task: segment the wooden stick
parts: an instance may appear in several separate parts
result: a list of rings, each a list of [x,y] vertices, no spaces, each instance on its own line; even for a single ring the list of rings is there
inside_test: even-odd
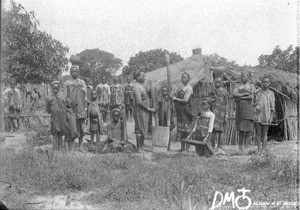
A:
[[[165,55],[166,61],[167,76],[168,92],[171,93],[171,77],[170,66],[170,62],[169,55],[167,54]],[[170,127],[171,109],[171,104],[169,99],[168,101],[168,105],[167,122],[167,126]],[[169,135],[169,140],[167,149],[169,152],[170,148],[170,141],[171,135]]]
[[[153,107],[155,108],[155,92],[154,87],[152,79],[150,82],[151,94],[151,98]],[[155,126],[159,126],[158,117],[157,111],[156,113],[152,113],[152,116],[154,116]]]

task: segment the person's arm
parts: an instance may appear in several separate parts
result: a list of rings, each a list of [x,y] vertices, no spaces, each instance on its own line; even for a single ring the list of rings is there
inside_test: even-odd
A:
[[[141,97],[141,93],[140,89],[135,86],[133,89],[134,92],[136,105],[148,111],[150,111],[154,112],[156,110],[153,108],[147,107],[142,101]]]
[[[51,114],[50,107],[50,101],[48,97],[45,99],[45,105],[47,113]]]
[[[241,93],[239,92],[238,87],[240,85],[237,84],[234,89],[232,93],[233,97],[238,98],[244,97],[243,98],[248,96],[251,94],[246,92]]]
[[[113,137],[113,134],[112,129],[113,129],[111,125],[109,123],[107,126],[107,130],[108,140],[111,141],[115,142],[119,142],[119,140],[117,140],[117,139]]]
[[[199,120],[199,117],[198,117],[195,122],[193,128],[191,132],[187,137],[187,139],[190,139],[195,132],[196,132],[198,120]]]
[[[211,136],[211,132],[212,134],[214,124],[215,114],[211,112],[209,116],[210,121],[209,122],[208,132],[206,136],[203,141],[205,143]]]
[[[271,120],[270,124],[273,120],[275,115],[275,97],[273,91],[271,91],[270,102],[271,102],[270,107],[271,111],[270,122]]]

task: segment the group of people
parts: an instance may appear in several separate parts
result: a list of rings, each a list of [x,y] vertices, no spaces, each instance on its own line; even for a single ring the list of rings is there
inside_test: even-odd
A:
[[[223,136],[229,117],[228,99],[229,95],[223,86],[223,80],[222,76],[214,78],[214,88],[207,96],[203,97],[200,105],[202,110],[197,116],[193,115],[191,100],[193,89],[189,83],[190,75],[186,72],[182,74],[181,81],[182,85],[173,96],[167,86],[161,87],[161,92],[156,105],[151,104],[148,92],[144,85],[146,75],[140,70],[133,73],[134,84],[131,77],[128,78],[128,84],[120,86],[118,78],[114,78],[114,84],[109,86],[104,76],[98,86],[88,89],[86,84],[79,76],[79,66],[71,66],[70,71],[71,78],[63,84],[59,81],[53,81],[51,85],[52,94],[46,97],[46,110],[51,116],[51,131],[53,138],[53,150],[61,150],[65,147],[66,151],[72,151],[74,139],[79,139],[79,150],[83,152],[83,138],[86,133],[91,134],[91,142],[100,141],[100,134],[107,133],[107,145],[121,147],[126,145],[127,140],[126,119],[134,118],[137,151],[143,152],[149,127],[149,115],[158,112],[160,126],[167,126],[168,110],[171,110],[171,130],[177,125],[178,138],[181,143],[180,151],[189,150],[190,145],[184,139],[191,139],[204,142],[196,146],[196,153],[200,156],[211,156],[211,151],[207,145],[214,147],[222,148],[224,141]],[[274,93],[269,89],[270,79],[267,75],[262,78],[260,89],[251,84],[251,75],[245,71],[241,75],[241,81],[235,85],[232,95],[236,104],[236,130],[238,131],[239,149],[243,150],[249,145],[251,134],[255,128],[258,149],[259,153],[266,148],[268,128],[275,115],[275,100]],[[6,95],[10,104],[9,109],[12,115],[18,112],[17,100],[11,96],[14,91],[14,84],[12,81],[10,90]]]

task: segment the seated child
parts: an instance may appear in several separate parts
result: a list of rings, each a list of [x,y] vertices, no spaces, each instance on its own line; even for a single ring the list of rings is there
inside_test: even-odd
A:
[[[66,103],[64,95],[58,94],[60,90],[60,83],[59,81],[55,81],[51,83],[52,94],[45,98],[46,111],[50,114],[51,114],[51,133],[53,137],[53,149],[54,151],[58,150],[58,151],[62,150],[62,143],[63,145],[62,136],[63,136],[68,134],[69,130],[67,122],[66,113]]]
[[[123,120],[119,119],[121,118],[121,110],[116,108],[112,110],[112,118],[111,122],[107,125],[107,129],[108,137],[106,147],[102,150],[104,151],[107,149],[113,150],[119,152],[123,152],[121,151],[132,149],[133,152],[134,150],[133,145],[128,142],[125,134],[124,133],[124,125],[125,127]]]
[[[203,112],[199,113],[198,117],[196,121],[193,129],[189,136],[186,138],[191,138],[193,134],[193,139],[201,141],[208,144],[204,145],[197,145],[196,148],[196,152],[198,156],[204,156],[209,157],[213,154],[209,148],[209,147],[212,148],[210,143],[211,135],[212,131],[213,131],[215,115],[214,113],[210,111],[210,103],[211,103],[209,98],[203,98],[202,101],[202,108]]]
[[[67,115],[67,122],[69,127],[69,131],[67,135],[66,134],[65,142],[66,150],[70,152],[73,150],[73,143],[75,139],[79,137],[79,133],[77,128],[77,124],[76,115],[73,111],[73,107],[74,107],[70,98],[68,98],[66,99]]]

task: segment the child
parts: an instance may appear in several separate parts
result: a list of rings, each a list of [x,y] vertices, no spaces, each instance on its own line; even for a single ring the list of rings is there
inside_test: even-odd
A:
[[[66,105],[65,98],[62,94],[58,94],[60,90],[60,83],[59,81],[55,81],[51,83],[52,94],[45,99],[46,105],[46,110],[50,115],[51,113],[51,131],[53,138],[53,149],[54,151],[58,150],[58,151],[62,150],[62,137],[63,135],[67,135],[69,130],[66,117]]]
[[[90,93],[91,93],[91,99],[90,103],[88,107],[88,128],[90,129],[91,135],[91,141],[93,144],[94,140],[95,135],[96,137],[96,141],[99,142],[100,140],[100,130],[102,123],[101,123],[102,121],[100,113],[99,105],[100,105],[98,100],[97,97],[97,91],[93,89]]]
[[[5,104],[5,112],[8,113],[9,124],[9,128],[10,132],[16,131],[18,130],[20,125],[19,120],[20,110],[21,100],[21,96],[20,92],[18,88],[16,88],[16,82],[13,78],[10,82],[10,87],[6,89],[5,90],[3,93]]]
[[[108,85],[105,77],[102,77],[101,79],[101,83],[97,85],[96,89],[100,102],[100,111],[102,115],[102,120],[103,118],[104,122],[107,122],[107,116],[109,111],[110,95],[111,95],[110,90],[110,86]]]
[[[66,100],[67,116],[67,122],[69,127],[69,131],[65,139],[66,151],[70,152],[73,151],[73,142],[77,137],[78,139],[79,135],[77,127],[77,122],[76,115],[73,111],[74,104],[73,106],[71,99],[67,98]]]
[[[126,118],[132,121],[133,115],[133,111],[134,99],[133,90],[134,84],[132,83],[132,79],[129,75],[127,78],[127,80],[128,84],[125,86],[124,91],[125,110],[126,114]]]
[[[112,111],[114,108],[118,108],[121,109],[123,105],[124,101],[123,100],[123,92],[122,87],[119,83],[119,80],[116,76],[113,80],[114,83],[110,86],[111,98],[110,105]]]
[[[212,98],[212,111],[215,115],[214,128],[212,134],[212,145],[213,149],[215,147],[215,143],[217,144],[218,148],[222,148],[222,134],[224,131],[224,125],[225,125],[228,118],[228,95],[227,91],[223,88],[223,82],[221,77],[219,77],[215,79],[214,84],[215,87],[209,96]]]
[[[199,114],[194,126],[193,130],[187,138],[191,138],[192,134],[195,140],[203,141],[203,143],[207,143],[210,144],[211,132],[212,134],[214,123],[215,115],[214,113],[210,111],[210,99],[208,98],[203,98],[202,102],[202,106],[203,112]],[[209,150],[207,145],[197,145],[196,148],[196,152],[198,156],[204,156],[209,157],[213,154]]]
[[[262,78],[262,89],[259,90],[256,94],[255,98],[253,102],[254,108],[254,119],[257,137],[258,152],[262,152],[266,148],[267,144],[267,136],[269,125],[272,121],[275,114],[275,99],[273,91],[269,90],[270,83],[270,79],[267,75]],[[261,146],[262,143],[262,148]]]
[[[112,118],[111,122],[107,125],[107,131],[108,135],[107,144],[108,148],[113,149],[119,152],[121,152],[127,149],[132,149],[132,151],[134,150],[133,145],[132,145],[127,141],[124,125],[125,127],[124,121],[120,119],[121,117],[121,111],[117,108],[112,110]],[[105,149],[103,151],[107,149],[105,147]]]
[[[159,126],[167,126],[167,117],[169,106],[170,103],[171,112],[170,125],[172,131],[175,126],[174,123],[174,118],[175,110],[173,101],[169,98],[169,94],[168,87],[166,86],[162,86],[161,89],[161,96],[158,100],[158,110]]]

